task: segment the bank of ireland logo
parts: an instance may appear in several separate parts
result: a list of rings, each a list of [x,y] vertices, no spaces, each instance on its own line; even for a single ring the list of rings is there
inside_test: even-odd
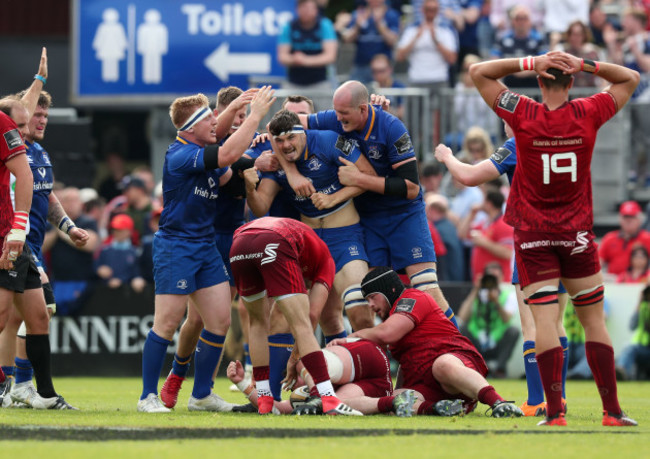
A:
[[[413,247],[411,250],[413,259],[417,259],[422,258],[423,254],[422,253],[422,248],[418,247]]]
[[[176,287],[179,289],[183,290],[187,288],[188,287],[186,279],[181,279],[177,281]]]
[[[266,256],[262,258],[261,263],[259,264],[263,265],[275,261],[277,257],[276,249],[278,248],[279,244],[277,243],[271,243],[266,245],[264,252]]]

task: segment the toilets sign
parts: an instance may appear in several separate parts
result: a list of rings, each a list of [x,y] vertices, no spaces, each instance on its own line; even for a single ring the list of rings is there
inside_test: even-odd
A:
[[[178,95],[202,92],[212,96],[221,87],[232,85],[247,88],[249,75],[268,76],[284,76],[285,70],[276,60],[277,38],[284,24],[292,19],[296,0],[234,0],[185,2],[174,0],[75,0],[73,10],[73,83],[72,93],[76,103],[137,103],[158,101],[167,102]]]

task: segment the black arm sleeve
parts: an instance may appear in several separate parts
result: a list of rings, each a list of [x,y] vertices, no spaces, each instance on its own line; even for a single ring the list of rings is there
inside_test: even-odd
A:
[[[396,177],[386,177],[385,184],[384,194],[390,196],[394,196],[403,198],[407,198],[408,188],[405,180],[408,180],[417,185],[419,184],[419,178],[416,161],[410,161],[403,164],[396,169],[397,175]]]
[[[219,146],[217,145],[209,145],[204,148],[204,156],[203,154],[204,162],[204,166],[205,170],[211,170],[219,168],[218,160],[218,156]]]
[[[243,156],[240,158],[234,163],[230,166],[234,173],[248,169],[254,167],[255,161],[256,160]]]
[[[245,180],[241,177],[237,171],[233,170],[232,173],[231,179],[222,186],[221,185],[220,190],[225,192],[236,198],[245,198],[246,194]]]

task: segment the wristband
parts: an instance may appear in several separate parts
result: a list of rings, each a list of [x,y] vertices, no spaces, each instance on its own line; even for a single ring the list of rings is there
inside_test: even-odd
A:
[[[14,211],[14,217],[11,229],[15,229],[25,231],[26,229],[27,223],[29,219],[29,212],[23,211]]]
[[[70,230],[76,227],[74,223],[68,216],[64,216],[60,221],[58,225],[59,229],[67,234],[69,234]]]
[[[527,56],[527,57],[519,59],[519,63],[520,71],[534,70],[534,57],[530,56]]]
[[[581,71],[587,72],[590,73],[597,73],[599,69],[599,64],[597,61],[593,61],[588,59],[581,59]]]
[[[34,79],[40,80],[43,84],[44,85],[46,84],[47,80],[46,78],[38,74],[36,74],[35,76],[34,74]]]

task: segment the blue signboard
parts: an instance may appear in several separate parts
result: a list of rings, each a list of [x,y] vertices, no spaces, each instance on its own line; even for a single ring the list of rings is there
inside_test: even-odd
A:
[[[145,100],[164,100],[177,95],[201,92],[212,94],[221,87],[231,85],[247,88],[249,75],[283,76],[286,72],[276,59],[277,38],[283,25],[293,17],[296,0],[222,0],[218,1],[140,0],[75,0],[73,10],[73,83],[72,94],[76,102],[93,101],[141,102]]]

